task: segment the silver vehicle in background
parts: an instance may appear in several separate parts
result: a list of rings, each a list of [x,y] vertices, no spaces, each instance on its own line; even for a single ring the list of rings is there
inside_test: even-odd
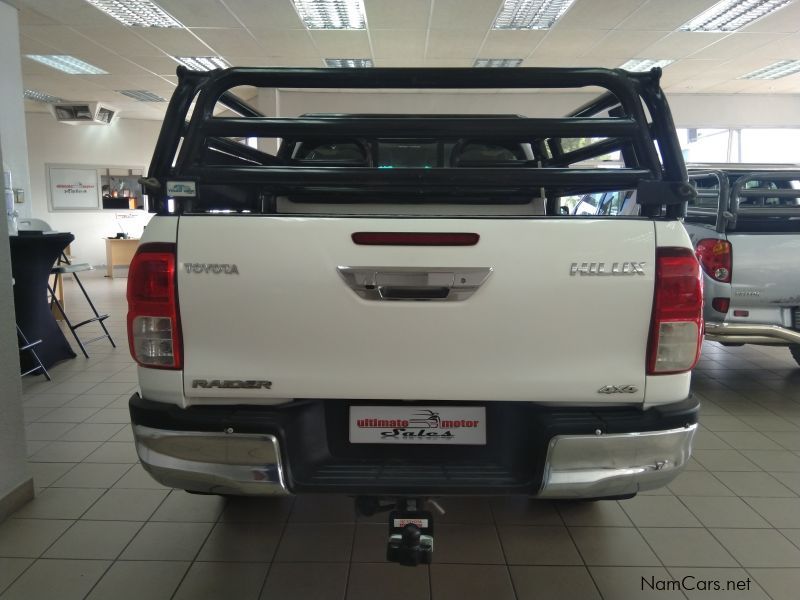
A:
[[[689,166],[689,174],[698,191],[697,197],[689,203],[685,225],[703,268],[705,282],[705,303],[704,312],[706,339],[732,345],[751,344],[786,345],[800,365],[800,165],[705,164]]]

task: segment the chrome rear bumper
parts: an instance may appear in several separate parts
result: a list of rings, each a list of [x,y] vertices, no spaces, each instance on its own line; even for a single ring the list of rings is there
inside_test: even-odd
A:
[[[777,345],[800,344],[800,332],[778,325],[739,323],[724,323],[705,321],[705,338],[710,341],[730,343],[743,343]]]
[[[691,424],[679,429],[635,433],[588,435],[557,435],[549,443],[542,485],[536,497],[573,499],[631,495],[640,491],[665,485],[676,476],[690,457],[692,441],[697,425]],[[274,435],[178,431],[155,429],[139,425],[133,425],[136,448],[144,468],[158,481],[165,485],[204,493],[243,495],[278,495],[290,493],[285,480],[278,440]]]

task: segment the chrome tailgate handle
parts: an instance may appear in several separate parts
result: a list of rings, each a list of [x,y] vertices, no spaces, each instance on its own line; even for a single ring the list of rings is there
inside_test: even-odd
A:
[[[435,267],[429,268],[407,267],[361,267],[339,266],[337,271],[349,287],[362,298],[369,300],[402,301],[461,301],[471,296],[487,279],[492,272],[492,267]]]

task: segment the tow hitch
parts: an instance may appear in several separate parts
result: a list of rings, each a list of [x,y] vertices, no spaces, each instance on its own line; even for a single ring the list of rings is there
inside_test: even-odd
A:
[[[356,510],[362,515],[371,516],[380,512],[389,511],[389,527],[386,556],[388,561],[408,566],[431,563],[434,546],[434,525],[432,512],[424,509],[426,499],[399,498],[392,504],[382,504],[377,497],[356,497]],[[426,502],[443,514],[443,509],[433,499]]]

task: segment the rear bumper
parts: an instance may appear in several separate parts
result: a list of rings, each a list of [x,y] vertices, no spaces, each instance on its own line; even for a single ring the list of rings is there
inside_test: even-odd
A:
[[[146,401],[134,395],[130,402],[137,451],[144,467],[162,484],[199,492],[241,495],[278,495],[302,492],[319,492],[374,495],[490,495],[523,494],[545,498],[592,498],[624,496],[665,485],[677,475],[689,459],[696,426],[697,402],[690,400],[668,407],[638,412],[642,431],[635,429],[635,413],[629,409],[543,411],[539,407],[529,413],[547,426],[530,426],[547,435],[529,446],[534,455],[506,462],[494,455],[497,448],[485,447],[485,456],[458,456],[448,452],[430,459],[431,447],[426,448],[426,458],[388,456],[378,458],[372,445],[357,448],[358,456],[350,456],[342,449],[326,452],[314,441],[308,415],[287,413],[269,425],[269,418],[253,423],[253,413],[274,416],[274,407],[180,409],[174,406]],[[308,437],[300,448],[314,460],[306,461],[307,456],[296,456],[298,448],[286,434],[294,428],[287,422],[299,419]],[[591,421],[597,430],[585,431]],[[337,446],[334,440],[329,440],[328,448]]]
[[[705,321],[705,338],[710,341],[730,343],[744,343],[778,345],[800,344],[800,332],[783,326],[771,324],[725,323]]]

